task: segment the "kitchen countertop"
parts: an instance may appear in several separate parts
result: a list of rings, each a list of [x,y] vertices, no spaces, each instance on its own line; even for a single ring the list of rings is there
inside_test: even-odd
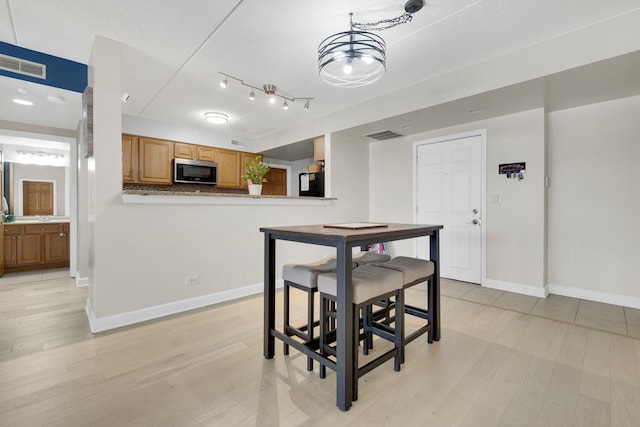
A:
[[[16,217],[15,221],[10,222],[4,221],[4,225],[14,225],[37,224],[62,223],[69,223],[70,221],[69,217],[61,216],[53,216],[46,220],[42,220],[37,217]]]
[[[230,193],[202,192],[194,191],[190,192],[178,191],[166,191],[138,190],[129,189],[123,191],[123,202],[128,203],[182,204],[220,204],[275,205],[330,205],[338,199],[334,198],[306,197],[300,196],[276,196],[268,195],[254,196],[247,194]]]

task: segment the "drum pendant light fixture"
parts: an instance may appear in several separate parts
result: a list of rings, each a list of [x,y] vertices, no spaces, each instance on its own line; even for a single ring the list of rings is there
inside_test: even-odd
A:
[[[355,88],[371,84],[382,78],[386,70],[386,45],[383,38],[369,31],[382,31],[404,23],[410,22],[413,14],[421,9],[424,4],[424,0],[410,0],[405,3],[405,13],[396,18],[386,19],[373,23],[353,23],[353,13],[350,13],[350,30],[334,34],[328,37],[321,42],[318,49],[318,59],[319,73],[322,80],[331,85],[339,87]]]
[[[350,30],[332,35],[324,40],[320,45],[318,51],[318,60],[320,76],[322,80],[331,85],[341,87],[358,87],[368,85],[377,81],[384,75],[386,68],[386,46],[383,38],[373,33],[353,30],[353,14],[350,12]]]

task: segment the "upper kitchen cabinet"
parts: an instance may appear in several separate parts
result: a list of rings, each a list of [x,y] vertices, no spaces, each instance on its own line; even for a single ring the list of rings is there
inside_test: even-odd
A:
[[[138,181],[138,137],[130,135],[122,134],[122,168],[123,182],[128,183],[134,183]]]
[[[172,184],[172,170],[171,166],[174,155],[174,143],[171,141],[140,137],[139,140],[139,182],[153,184]]]
[[[319,137],[314,138],[314,161],[325,161],[325,136],[321,136]]]
[[[212,147],[196,145],[187,143],[175,142],[174,145],[174,157],[177,158],[205,161],[215,162],[217,159],[216,153],[216,149]]]
[[[192,145],[193,144],[174,142],[174,158],[180,158],[194,160],[196,151],[196,146]]]
[[[170,185],[172,182],[172,161],[174,157],[174,142],[156,139],[123,134],[122,139],[123,182],[130,183],[141,183]]]
[[[215,148],[206,146],[195,146],[196,156],[196,160],[215,162],[218,160],[217,155],[217,151]]]
[[[241,166],[241,153],[237,151],[222,149],[217,149],[217,165],[218,180],[217,187],[238,188],[241,186]]]
[[[255,159],[256,155],[255,153],[240,152],[240,177],[242,177],[245,173],[245,164],[251,162]],[[242,188],[248,188],[248,184],[241,178],[240,179],[240,184]]]

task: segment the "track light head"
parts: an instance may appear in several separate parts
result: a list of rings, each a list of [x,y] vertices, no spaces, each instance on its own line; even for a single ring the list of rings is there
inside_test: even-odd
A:
[[[228,79],[226,76],[225,79],[220,82],[220,86],[223,88],[226,88],[228,85]]]
[[[289,107],[287,101],[285,100],[283,104],[283,109],[287,110]]]
[[[254,99],[255,101],[255,93],[253,89],[252,89],[249,95],[249,99],[253,101]]]

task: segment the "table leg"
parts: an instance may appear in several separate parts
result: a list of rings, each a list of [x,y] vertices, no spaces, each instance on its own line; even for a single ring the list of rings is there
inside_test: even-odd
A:
[[[354,329],[353,290],[351,285],[352,275],[352,257],[351,248],[345,245],[337,246],[337,338],[337,406],[343,411],[349,410],[352,404],[354,390],[353,389],[354,375],[358,375],[353,368],[354,347],[353,349]]]
[[[430,237],[430,257],[434,264],[435,269],[434,271],[432,289],[432,295],[430,295],[430,305],[432,308],[432,339],[439,342],[441,336],[440,321],[440,276],[439,253],[439,231],[436,229]]]
[[[271,238],[270,233],[265,233],[264,262],[264,352],[264,357],[268,359],[273,358],[275,350],[275,339],[271,332],[275,327],[275,239]]]

